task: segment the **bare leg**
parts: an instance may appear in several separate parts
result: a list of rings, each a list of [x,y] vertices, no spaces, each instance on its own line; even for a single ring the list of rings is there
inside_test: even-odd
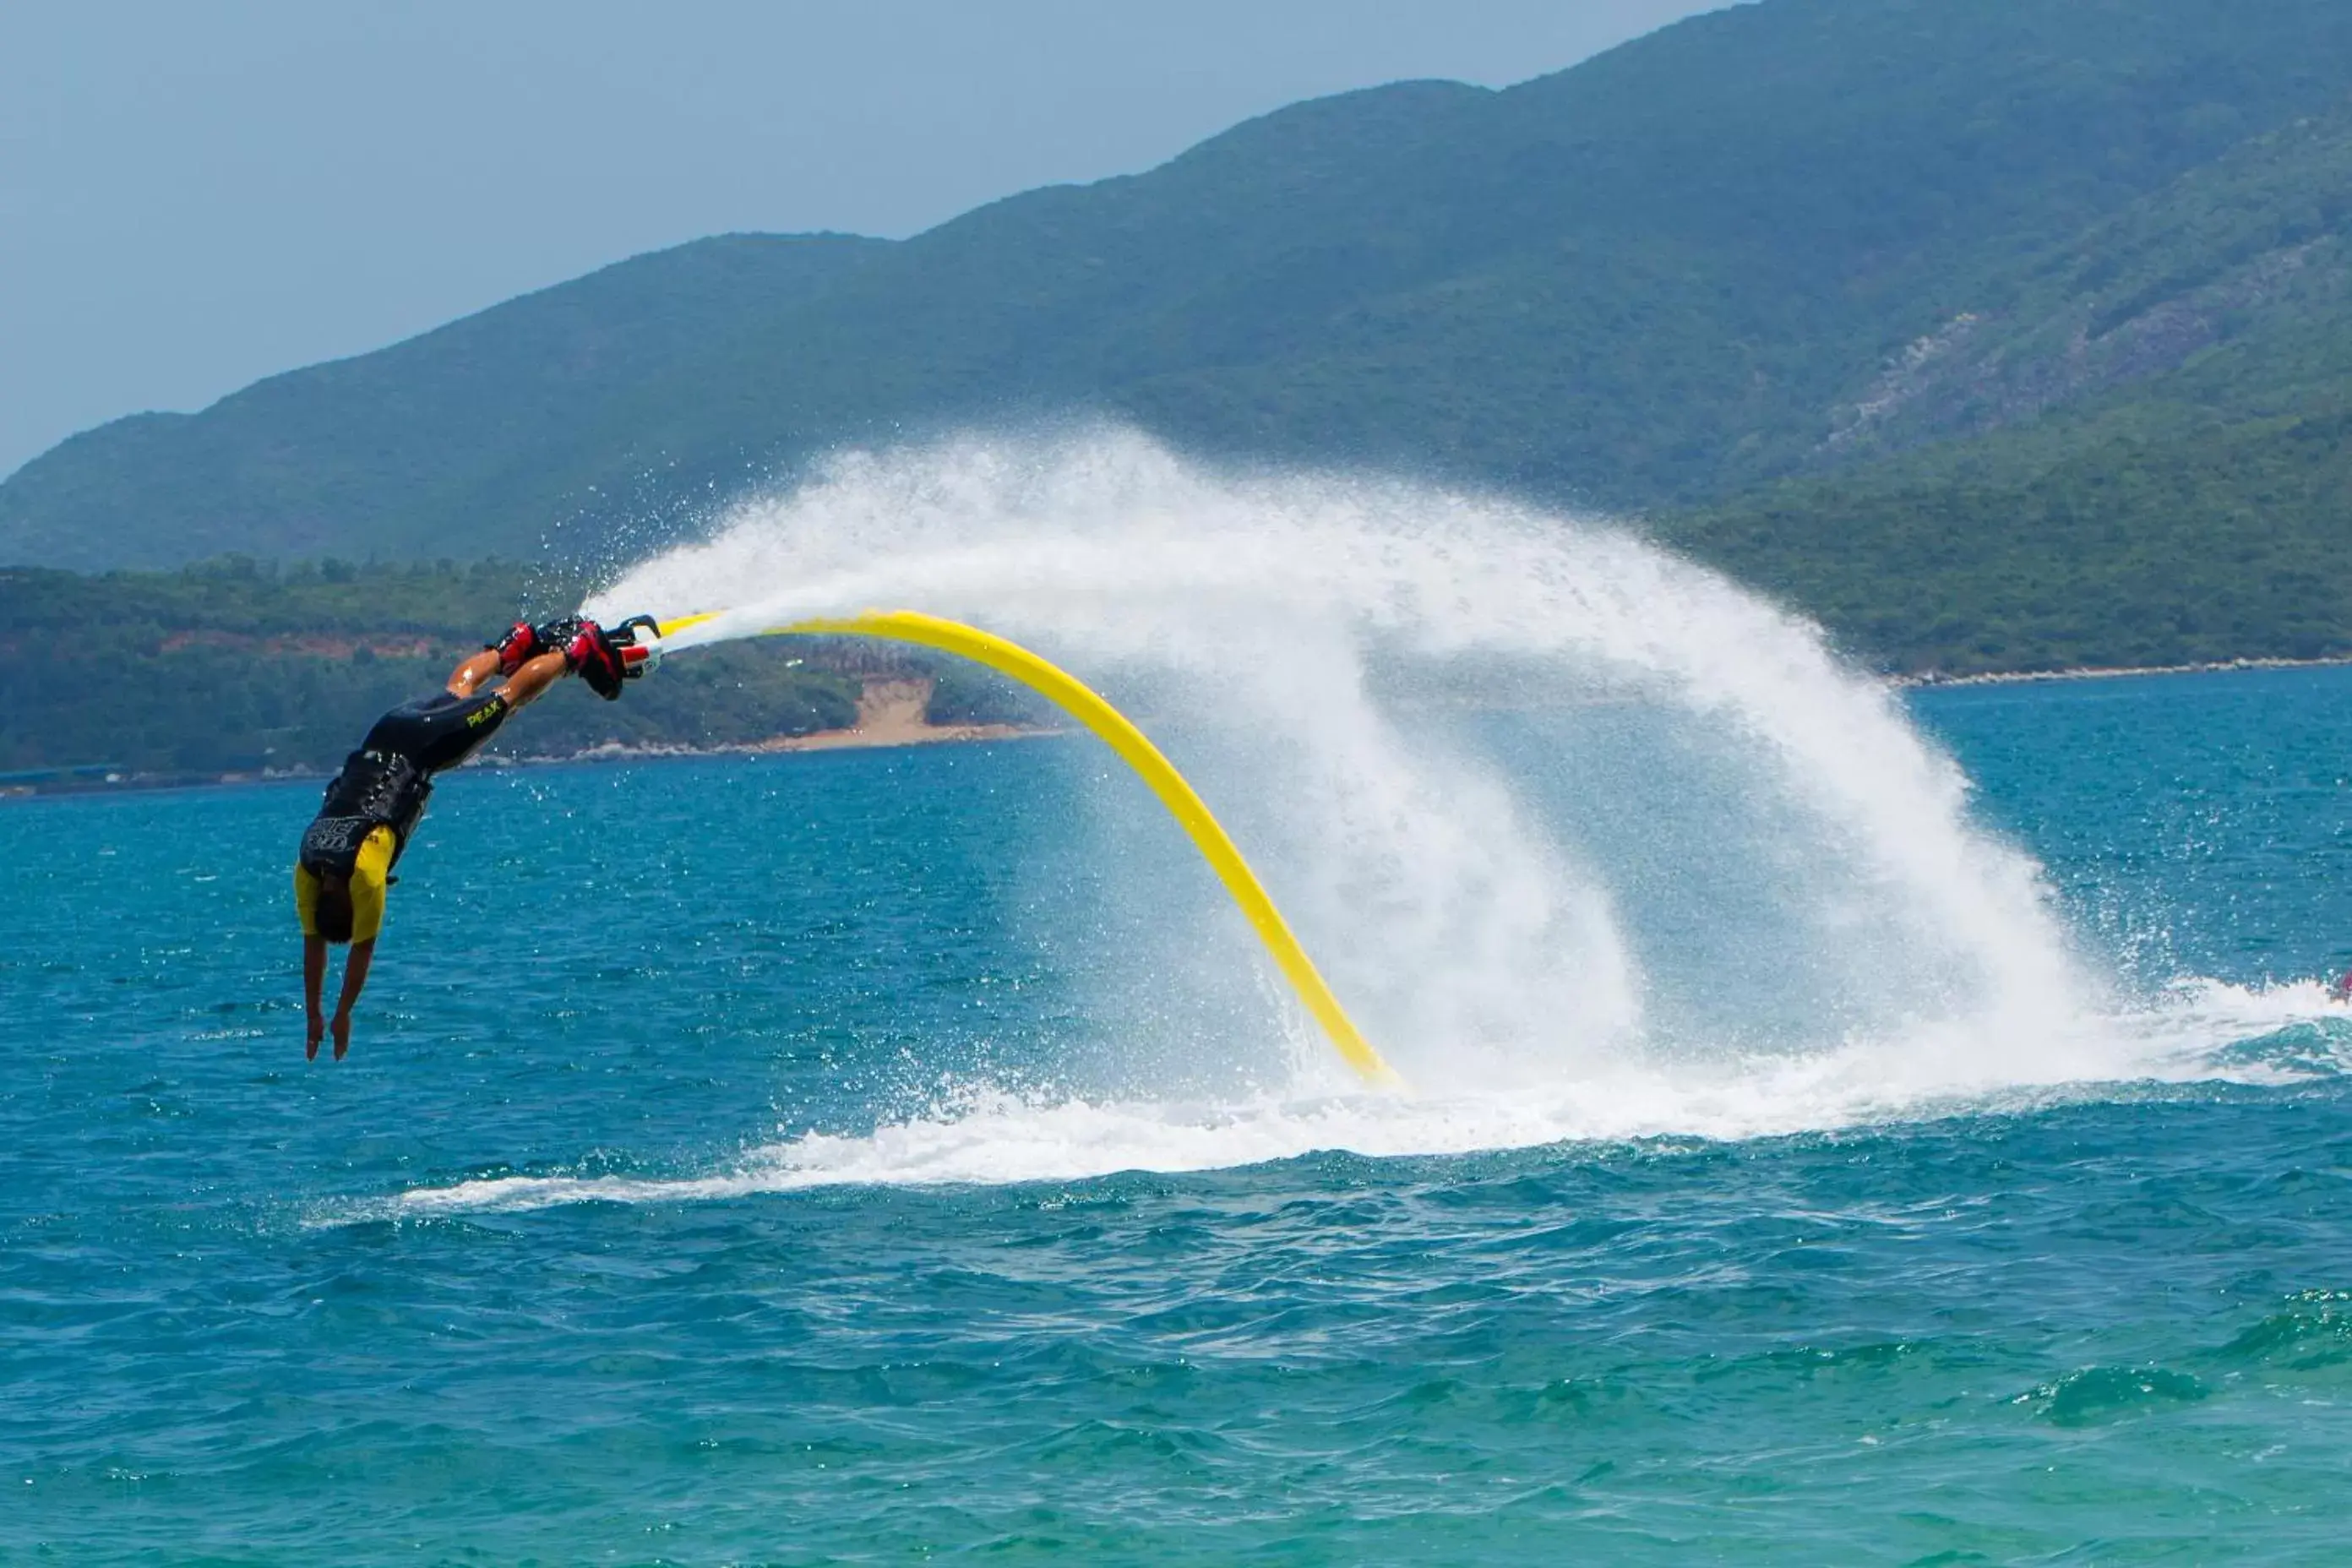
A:
[[[453,671],[445,685],[447,692],[461,698],[472,697],[483,683],[498,674],[499,660],[495,649],[485,649],[462,661]]]
[[[507,679],[503,689],[510,709],[519,709],[537,698],[555,680],[570,671],[562,652],[550,652],[530,658]],[[495,650],[485,650],[467,658],[456,668],[446,682],[446,690],[460,698],[470,698],[499,673],[499,658]]]
[[[570,673],[565,656],[558,651],[536,656],[521,665],[507,681],[504,691],[510,710],[521,708],[541,695],[556,680]]]

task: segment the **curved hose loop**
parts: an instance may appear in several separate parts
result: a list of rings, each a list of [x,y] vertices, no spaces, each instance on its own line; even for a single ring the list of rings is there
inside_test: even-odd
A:
[[[821,635],[868,637],[925,647],[978,662],[1035,690],[1098,736],[1144,781],[1191,838],[1223,885],[1300,1000],[1344,1060],[1371,1086],[1401,1090],[1404,1081],[1357,1029],[1236,846],[1192,785],[1143,732],[1107,700],[1061,668],[1011,641],[967,625],[911,611],[867,611],[847,618],[817,618],[765,629],[758,635]],[[665,637],[715,618],[720,612],[709,612],[659,622],[659,634]]]

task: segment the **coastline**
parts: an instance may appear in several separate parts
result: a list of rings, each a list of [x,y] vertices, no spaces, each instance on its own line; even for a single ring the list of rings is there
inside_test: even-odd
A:
[[[632,745],[614,742],[568,753],[481,759],[483,766],[553,765],[587,762],[807,752],[1028,739],[1060,734],[1062,731],[999,723],[933,725],[926,715],[934,683],[919,679],[869,681],[860,695],[856,722],[846,728],[715,745]]]
[[[876,748],[1014,739],[1046,732],[1004,723],[933,725],[927,714],[936,683],[927,679],[868,681],[860,694],[856,720],[849,728],[794,737],[778,737],[737,748],[753,753]]]
[[[845,728],[720,744],[631,743],[610,742],[568,752],[480,756],[465,765],[496,770],[599,763],[762,755],[1045,739],[1066,734],[1066,729],[999,723],[932,724],[925,715],[932,683],[919,679],[889,679],[871,682],[860,697],[856,721]],[[331,770],[305,768],[178,774],[151,773],[84,764],[30,769],[0,777],[0,803],[79,795],[231,786],[323,780]],[[2352,668],[2352,656],[2311,659],[2250,658],[2167,666],[2075,668],[1952,675],[1932,672],[1881,676],[1886,686],[1903,691],[2271,670]]]
[[[926,679],[892,679],[869,682],[860,696],[856,721],[846,728],[717,744],[605,742],[567,752],[477,755],[463,767],[493,770],[602,763],[828,752],[1048,738],[1065,733],[1061,729],[999,723],[932,724],[925,715],[933,683]],[[107,764],[31,769],[0,778],[0,803],[80,795],[221,787],[324,780],[331,769],[299,767],[175,774],[136,772]]]
[[[2265,670],[2308,669],[2352,666],[2352,655],[2307,659],[2271,658],[2246,658],[2175,665],[2141,667],[2086,667],[2050,670],[1948,675],[1935,671],[1885,676],[1888,684],[1905,689],[2124,679]]]

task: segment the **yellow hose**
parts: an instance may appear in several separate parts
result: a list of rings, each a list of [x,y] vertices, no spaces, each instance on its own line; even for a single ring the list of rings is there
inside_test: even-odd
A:
[[[1342,1058],[1370,1083],[1381,1088],[1402,1088],[1402,1080],[1358,1030],[1231,838],[1193,788],[1141,731],[1098,694],[1066,671],[1014,643],[970,626],[910,611],[869,611],[851,617],[814,619],[766,629],[757,635],[827,635],[867,637],[919,645],[962,657],[998,671],[1034,689],[1097,734],[1143,779],[1199,848],[1302,1002]],[[664,638],[716,617],[714,611],[665,621],[657,628]]]

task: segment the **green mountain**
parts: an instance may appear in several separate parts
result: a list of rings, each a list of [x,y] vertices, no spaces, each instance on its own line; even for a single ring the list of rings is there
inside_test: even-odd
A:
[[[2051,252],[1907,348],[1841,416],[1824,447],[1850,466],[1754,489],[1709,509],[1661,520],[1661,530],[1687,549],[1808,606],[1866,655],[1895,668],[1954,672],[2352,655],[2352,108],[2340,107],[2241,144]]]
[[[1821,613],[1860,650],[1899,665],[1949,668],[2352,649],[2352,620],[2325,558],[2345,540],[2337,420],[2352,392],[2345,221],[2352,201],[2352,7],[2329,0],[1768,0],[1685,22],[1564,72],[1503,91],[1412,82],[1302,104],[1241,126],[1143,175],[1014,196],[907,241],[733,236],[638,258],[373,354],[274,377],[194,416],[142,415],[73,438],[0,483],[0,559],[86,570],[218,556],[600,560],[662,542],[728,496],[843,442],[896,442],[940,427],[1107,413],[1204,452],[1382,465],[1644,514],[1654,530]]]
[[[431,558],[533,557],[569,514],[548,497],[582,496],[615,468],[588,465],[561,474],[551,468],[633,389],[668,375],[750,320],[822,292],[886,243],[856,237],[725,236],[615,265],[575,281],[520,299],[380,352],[268,378],[194,416],[146,413],[68,439],[0,485],[0,560],[84,569],[195,561],[235,552],[270,557]]]

